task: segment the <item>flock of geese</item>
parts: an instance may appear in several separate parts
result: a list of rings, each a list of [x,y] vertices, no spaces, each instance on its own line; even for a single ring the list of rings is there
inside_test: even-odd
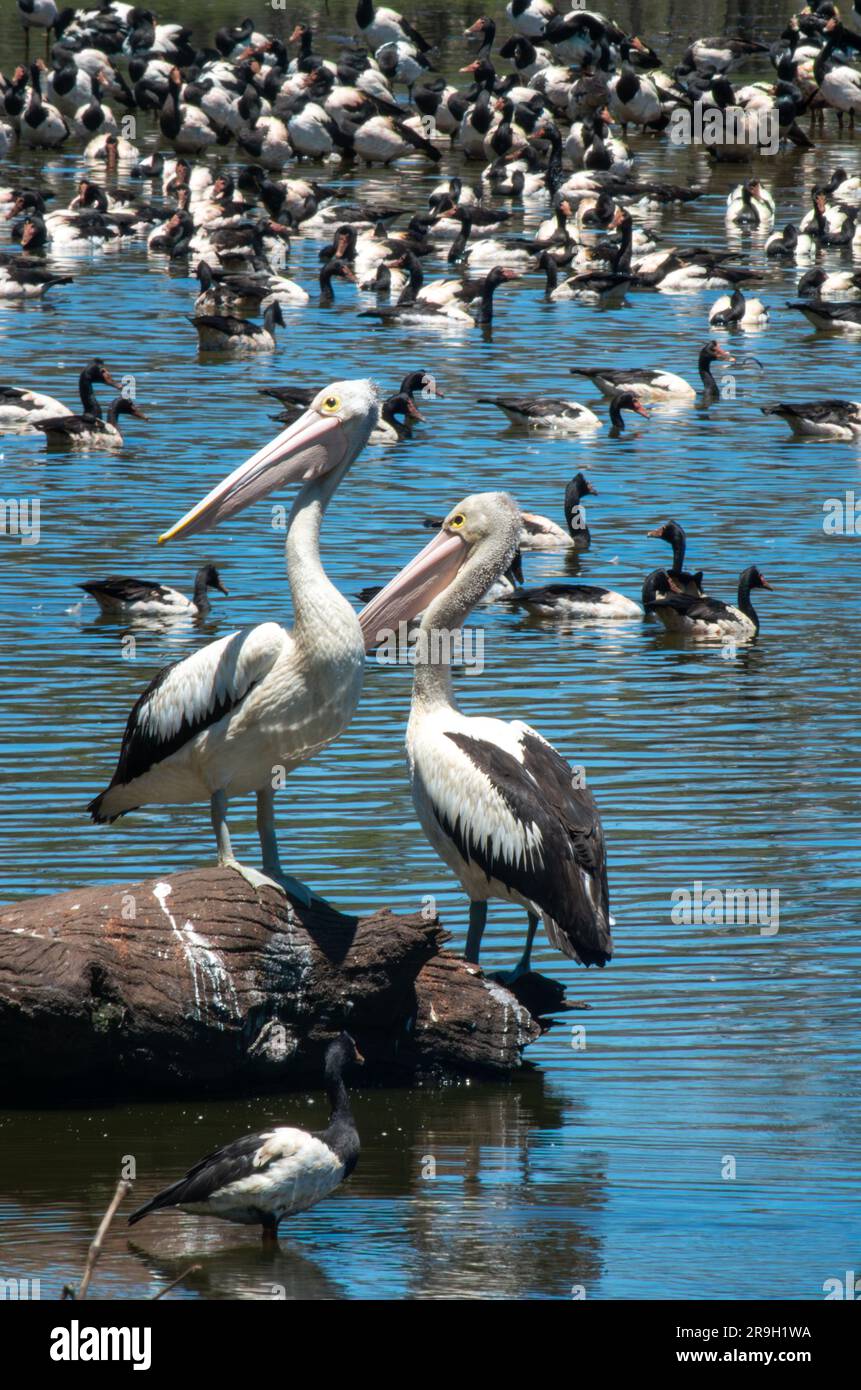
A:
[[[0,189],[0,203],[18,250],[0,254],[0,299],[25,301],[68,290],[74,279],[55,263],[70,251],[144,242],[149,256],[188,271],[190,319],[202,357],[273,352],[290,313],[353,293],[380,331],[490,329],[499,293],[530,274],[543,277],[543,298],[604,310],[634,294],[722,292],[707,316],[711,334],[762,330],[771,311],[745,291],[763,276],[726,249],[666,245],[648,228],[663,209],[682,210],[704,190],[640,177],[629,130],[666,140],[679,111],[692,119],[737,108],[752,119],[709,148],[716,162],[750,159],[754,115],[771,114],[787,147],[807,151],[828,117],[841,125],[861,110],[860,39],[830,2],[794,15],[772,41],[707,36],[690,43],[675,67],[605,16],[579,8],[562,15],[546,0],[509,0],[506,26],[485,14],[466,30],[462,86],[437,75],[433,45],[396,11],[358,0],[355,44],[325,43],[303,22],[281,36],[256,31],[251,20],[218,29],[211,47],[198,48],[189,29],[117,0],[62,13],[51,0],[18,0],[28,59],[0,79],[0,156],[80,142],[82,175],[68,207],[52,208],[53,188],[35,179]],[[130,711],[113,778],[87,809],[102,824],[142,806],[208,802],[219,864],[307,909],[323,900],[280,865],[271,770],[298,767],[347,729],[361,697],[367,654],[405,623],[419,646],[435,632],[457,632],[486,597],[543,616],[640,622],[648,615],[692,639],[750,641],[760,628],[751,593],[771,587],[755,564],[741,571],[736,604],[709,596],[702,571],[685,571],[685,530],[671,519],[649,534],[672,549],[672,561],[645,577],[639,603],[610,589],[559,581],[530,589],[517,579],[521,551],[589,548],[582,498],[596,490],[578,471],[562,498],[563,524],[525,511],[505,492],[472,493],[430,524],[435,535],[358,613],[325,574],[318,546],[326,505],[368,443],[408,439],[427,397],[441,395],[427,371],[411,371],[387,398],[367,379],[266,387],[286,428],[220,482],[160,539],[165,541],[213,529],[269,494],[298,486],[285,540],[294,627],[265,622],[211,642],[157,674]],[[525,951],[505,982],[527,974],[539,922],[556,950],[585,965],[605,966],[613,952],[604,834],[595,800],[557,750],[526,723],[461,713],[447,662],[416,659],[406,747],[413,800],[422,830],[469,897],[466,960],[477,966],[490,900],[516,904],[526,915]],[[332,1121],[321,1135],[284,1127],[249,1136],[209,1156],[130,1219],[170,1206],[261,1226],[268,1239],[284,1217],[317,1203],[355,1167],[359,1144],[342,1076],[359,1058],[354,1039],[342,1033],[325,1057]],[[768,263],[801,271],[793,310],[821,331],[861,332],[861,274],[850,267],[861,242],[861,181],[840,167],[814,185],[805,217],[782,228],[766,181],[747,176],[726,199],[727,239],[749,235]],[[713,369],[736,360],[714,335],[690,354],[700,386],[661,366],[578,365],[569,371],[597,393],[592,406],[566,396],[485,396],[518,428],[564,435],[625,426],[626,413],[649,418],[648,406],[720,401]],[[79,374],[80,413],[31,385],[0,386],[0,430],[42,432],[52,449],[122,447],[120,419],[147,417],[96,356]],[[196,573],[192,597],[152,581],[113,576],[82,585],[106,614],[123,617],[206,616],[210,591],[228,592],[210,563]],[[437,176],[423,208],[410,206],[395,178],[387,200],[344,199],[338,179],[358,168],[421,159],[434,169],[452,154],[475,163],[477,177]],[[861,438],[861,404],[840,399],[767,404],[799,436]],[[230,799],[255,794],[262,867],[242,865],[233,854],[227,817]],[[317,286],[301,286],[286,273],[294,238],[319,242]],[[513,231],[522,212],[544,219],[528,234]],[[735,86],[729,75],[744,65],[757,79]],[[840,271],[818,264],[830,252],[848,259]],[[31,57],[35,30],[45,33],[45,56]],[[159,149],[140,135],[149,122],[157,129]],[[118,391],[102,413],[101,387]]]

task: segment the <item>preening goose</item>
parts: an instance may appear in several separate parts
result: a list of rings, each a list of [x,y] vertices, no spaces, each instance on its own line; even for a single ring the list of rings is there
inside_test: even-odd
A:
[[[432,846],[459,879],[471,903],[465,956],[477,965],[490,899],[518,904],[527,912],[528,926],[525,950],[509,980],[529,971],[532,946],[539,918],[554,948],[588,966],[607,964],[613,953],[603,832],[595,801],[560,754],[526,723],[462,715],[453,698],[450,663],[441,659],[437,643],[428,640],[432,631],[458,632],[471,611],[515,555],[522,526],[518,505],[503,492],[468,496],[450,512],[440,532],[359,615],[369,650],[377,646],[381,636],[424,610],[417,644],[407,748],[412,794],[419,821]]]
[[[820,331],[834,331],[857,332],[861,331],[861,302],[829,302],[819,299],[809,301],[786,302],[786,307],[803,315],[814,328]]]
[[[749,597],[752,588],[772,589],[757,567],[752,565],[743,571],[739,580],[737,605],[729,605],[719,600],[686,593],[671,593],[656,599],[647,605],[648,611],[654,612],[669,630],[702,640],[721,640],[728,638],[739,640],[752,640],[759,631],[759,619]]]
[[[198,568],[191,600],[180,591],[155,582],[123,576],[109,576],[102,580],[90,580],[77,585],[96,600],[102,612],[109,615],[139,617],[206,616],[211,607],[207,591],[212,587],[228,597],[228,591],[221,580],[218,570],[213,564],[208,563]]]
[[[316,1205],[336,1189],[354,1171],[360,1154],[360,1142],[343,1077],[348,1067],[364,1062],[352,1037],[344,1031],[326,1048],[324,1077],[331,1110],[329,1126],[319,1133],[284,1124],[236,1140],[204,1157],[184,1177],[157,1194],[128,1217],[131,1226],[155,1212],[172,1208],[197,1216],[209,1216],[244,1225],[260,1225],[263,1242],[277,1241],[280,1221]]]
[[[765,327],[769,319],[768,308],[757,298],[748,299],[740,289],[735,289],[731,295],[725,295],[718,298],[710,308],[708,319],[710,328],[739,328],[744,330]]]

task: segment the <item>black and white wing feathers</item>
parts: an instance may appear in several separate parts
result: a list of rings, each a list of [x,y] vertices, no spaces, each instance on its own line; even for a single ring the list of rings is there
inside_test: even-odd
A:
[[[492,815],[492,800],[482,805],[464,797],[453,816],[439,806],[433,807],[443,829],[452,838],[462,856],[533,903],[542,912],[550,942],[566,956],[602,966],[612,957],[605,846],[599,814],[592,793],[578,784],[574,773],[563,757],[531,728],[520,723],[513,725],[523,761],[494,741],[451,730],[445,734],[484,776],[522,830],[517,848],[488,834],[487,816]]]

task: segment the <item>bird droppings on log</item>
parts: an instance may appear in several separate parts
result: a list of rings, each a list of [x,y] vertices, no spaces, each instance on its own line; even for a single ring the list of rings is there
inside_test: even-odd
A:
[[[357,1036],[368,1063],[363,1080],[372,1083],[418,1077],[507,1076],[523,1065],[523,1052],[547,1027],[513,993],[444,948],[449,938],[438,918],[378,911],[357,921],[323,907],[298,908],[273,888],[255,892],[235,871],[213,868],[163,876],[137,884],[86,888],[20,902],[0,910],[0,1019],[7,1061],[0,1087],[8,1100],[123,1098],[163,1094],[224,1094],[316,1083],[326,1042],[344,1026]]]

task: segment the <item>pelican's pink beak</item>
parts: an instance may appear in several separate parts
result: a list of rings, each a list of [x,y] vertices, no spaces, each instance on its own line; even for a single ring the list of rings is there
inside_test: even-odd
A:
[[[396,632],[400,622],[413,620],[436,596],[444,591],[452,581],[469,553],[466,544],[458,535],[442,530],[359,612],[359,621],[364,635],[366,651],[370,651],[377,647],[387,633]]]
[[[270,493],[293,483],[323,476],[343,462],[349,446],[340,418],[335,415],[324,415],[310,408],[302,416],[230,474],[178,522],[158,538],[159,545],[181,534],[188,536],[214,527]]]

